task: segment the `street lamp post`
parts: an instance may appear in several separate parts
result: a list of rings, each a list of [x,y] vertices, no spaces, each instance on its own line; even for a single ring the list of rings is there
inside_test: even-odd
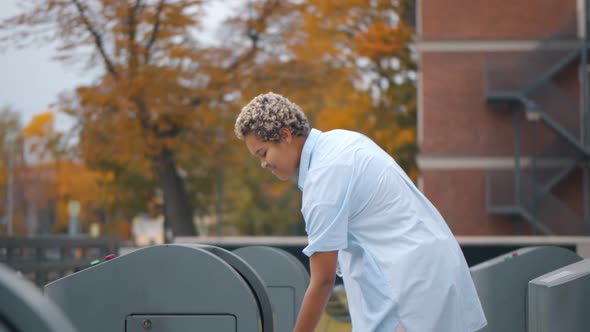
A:
[[[5,137],[4,143],[7,148],[8,162],[7,173],[6,202],[7,210],[6,214],[7,232],[7,236],[13,236],[14,231],[13,228],[14,200],[14,167],[15,147],[17,143],[18,134],[12,132],[8,132]]]
[[[216,195],[217,193],[216,202],[216,230],[217,236],[222,236],[223,224],[223,195],[224,175],[223,152],[223,146],[225,142],[225,135],[223,127],[219,126],[216,129],[216,138],[219,145],[217,152],[218,164],[216,182]]]
[[[13,191],[14,171],[13,150],[12,143],[9,143],[8,162],[8,172],[6,200],[7,208],[6,218],[7,226],[7,236],[13,236]]]

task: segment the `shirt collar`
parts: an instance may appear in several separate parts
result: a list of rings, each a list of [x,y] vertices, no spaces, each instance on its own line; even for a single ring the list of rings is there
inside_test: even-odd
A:
[[[317,141],[319,137],[322,132],[316,129],[312,128],[310,131],[302,149],[300,160],[299,170],[298,187],[302,191],[309,168],[313,151]]]

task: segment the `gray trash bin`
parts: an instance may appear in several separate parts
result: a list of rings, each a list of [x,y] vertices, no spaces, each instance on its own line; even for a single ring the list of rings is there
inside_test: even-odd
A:
[[[585,332],[590,331],[590,260],[586,259],[543,275],[529,282],[528,287],[528,332],[551,332],[555,331],[572,332]]]
[[[253,269],[237,256],[220,248],[178,244],[147,247],[88,268],[55,281],[45,287],[45,294],[62,308],[76,327],[83,332],[137,332],[141,331],[192,332],[218,332],[235,331],[244,332],[273,331],[272,310],[263,282]]]
[[[526,301],[527,286],[529,281],[548,272],[581,260],[577,254],[569,250],[559,247],[546,246],[542,247],[527,247],[516,250],[471,267],[471,274],[489,325],[479,331],[498,332],[519,332],[526,331]]]

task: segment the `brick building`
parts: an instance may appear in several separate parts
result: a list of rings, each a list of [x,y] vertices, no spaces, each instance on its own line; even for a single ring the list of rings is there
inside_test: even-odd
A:
[[[417,47],[419,67],[418,100],[419,185],[440,211],[456,235],[498,235],[531,234],[581,235],[590,233],[590,175],[588,165],[590,150],[587,45],[588,16],[586,0],[417,0]]]

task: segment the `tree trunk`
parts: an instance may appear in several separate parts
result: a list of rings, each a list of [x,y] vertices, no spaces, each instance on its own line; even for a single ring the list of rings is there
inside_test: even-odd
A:
[[[165,225],[171,228],[173,236],[197,236],[197,231],[193,222],[193,208],[185,189],[183,182],[178,173],[176,167],[176,162],[172,153],[169,149],[164,148],[160,154],[160,158],[154,161],[156,169],[158,173],[160,185],[163,192],[164,200],[164,209]]]

